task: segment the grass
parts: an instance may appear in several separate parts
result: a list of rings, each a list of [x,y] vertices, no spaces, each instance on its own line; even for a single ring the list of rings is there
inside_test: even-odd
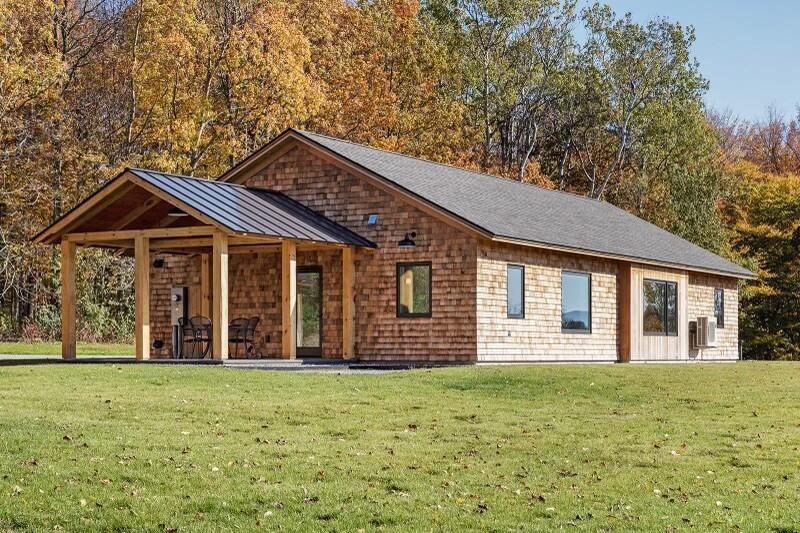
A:
[[[61,356],[61,342],[0,342],[0,354],[9,355],[44,355]],[[111,344],[89,343],[79,342],[76,347],[78,355],[89,356],[99,356],[134,355],[134,346],[127,344]]]
[[[554,366],[437,369],[378,375],[274,373],[208,367],[124,365],[61,365],[0,367],[0,530],[255,530],[504,530],[699,530],[800,531],[800,364],[741,363],[736,365]]]

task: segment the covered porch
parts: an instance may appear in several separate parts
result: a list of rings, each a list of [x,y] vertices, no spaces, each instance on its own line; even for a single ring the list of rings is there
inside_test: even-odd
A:
[[[331,316],[325,316],[320,306],[318,336],[338,358],[355,358],[355,260],[358,249],[370,250],[375,244],[278,192],[136,169],[128,169],[34,238],[35,242],[61,245],[62,358],[70,360],[76,357],[76,250],[80,246],[111,248],[134,258],[135,322],[136,360],[170,356],[172,341],[169,323],[170,289],[177,285],[189,289],[191,313],[210,318],[209,353],[214,360],[226,360],[229,356],[229,320],[239,316],[260,316],[263,326],[257,340],[266,357],[298,358],[298,333],[302,333],[303,321],[298,316],[298,275],[302,278],[311,264],[320,271],[319,289]]]

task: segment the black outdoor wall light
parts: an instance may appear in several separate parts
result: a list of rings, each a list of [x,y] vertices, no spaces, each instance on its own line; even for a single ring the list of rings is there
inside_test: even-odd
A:
[[[411,232],[405,234],[404,238],[398,242],[398,246],[404,248],[409,248],[417,245],[413,239],[417,236],[416,232]]]
[[[153,261],[152,266],[155,268],[163,268],[165,263],[164,259],[157,259]]]

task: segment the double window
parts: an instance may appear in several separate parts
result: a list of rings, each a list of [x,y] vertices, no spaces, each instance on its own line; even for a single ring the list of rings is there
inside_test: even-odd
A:
[[[678,306],[677,283],[668,281],[645,279],[643,283],[643,330],[645,335],[678,336]]]
[[[724,290],[720,288],[716,288],[714,291],[714,313],[716,320],[716,328],[724,328]]]
[[[562,275],[561,300],[562,313],[561,317],[562,327],[562,332],[575,333],[591,333],[591,275],[587,273],[569,272],[563,271]]]
[[[524,267],[519,265],[507,265],[507,318],[524,318],[525,314],[525,302],[524,293],[525,289],[524,272]]]
[[[396,311],[397,317],[431,317],[431,263],[426,261],[421,263],[398,263],[397,268],[396,292],[397,300],[397,307]]]

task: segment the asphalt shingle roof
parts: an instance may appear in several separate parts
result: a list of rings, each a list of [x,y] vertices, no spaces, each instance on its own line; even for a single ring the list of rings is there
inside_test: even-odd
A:
[[[375,244],[281,193],[265,189],[247,187],[230,183],[173,175],[142,169],[128,169],[131,173],[166,193],[190,206],[224,227],[235,232],[329,243],[373,247]]]
[[[581,251],[593,252],[658,263],[723,273],[735,276],[752,277],[752,273],[741,267],[606,202],[595,200],[569,193],[551,190],[381,150],[317,134],[294,130],[300,135],[484,230],[493,236]]]

